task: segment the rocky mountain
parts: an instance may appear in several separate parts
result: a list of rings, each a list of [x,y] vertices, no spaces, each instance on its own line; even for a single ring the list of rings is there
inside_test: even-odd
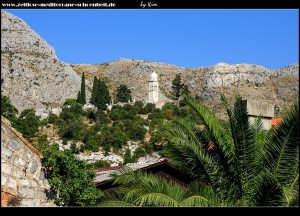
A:
[[[283,110],[291,104],[299,95],[299,64],[293,64],[277,70],[271,70],[259,65],[251,64],[231,64],[221,63],[205,68],[186,68],[168,64],[143,60],[122,59],[107,63],[94,65],[84,64],[67,64],[58,60],[52,47],[45,41],[22,20],[2,10],[1,15],[1,30],[2,34],[1,47],[1,78],[3,82],[1,89],[1,93],[9,96],[19,110],[32,107],[40,108],[49,104],[62,104],[66,98],[76,98],[80,85],[80,76],[85,71],[88,99],[92,85],[93,77],[97,76],[107,80],[112,95],[114,95],[118,84],[127,84],[131,90],[133,97],[137,100],[147,100],[148,80],[151,73],[155,71],[158,75],[160,91],[166,97],[170,96],[172,82],[176,74],[181,74],[184,83],[188,85],[192,94],[199,96],[203,102],[209,105],[221,116],[225,113],[220,111],[219,92],[224,92],[231,102],[237,92],[248,99],[272,100]]]
[[[1,94],[9,96],[12,103],[21,111],[27,108],[41,108],[49,104],[54,106],[63,103],[66,98],[76,98],[80,86],[81,78],[69,65],[58,60],[53,48],[23,21],[17,17],[1,9]]]
[[[276,70],[271,70],[259,65],[251,64],[238,64],[232,65],[224,63],[220,63],[206,68],[187,68],[156,62],[120,58],[121,59],[115,61],[98,65],[81,64],[77,65],[72,64],[71,67],[79,74],[85,73],[88,80],[92,81],[94,75],[106,79],[110,85],[111,94],[114,94],[116,87],[120,84],[126,84],[131,88],[134,98],[138,100],[146,100],[147,98],[149,76],[154,70],[158,75],[159,83],[161,92],[166,96],[170,96],[172,82],[176,74],[181,74],[183,81],[189,88],[193,95],[197,95],[217,112],[219,112],[221,107],[219,97],[219,92],[224,92],[231,102],[233,102],[234,95],[238,92],[247,99],[269,100],[274,102],[283,110],[292,103],[299,94],[299,65],[295,64]],[[219,115],[223,117],[224,112],[220,112]]]

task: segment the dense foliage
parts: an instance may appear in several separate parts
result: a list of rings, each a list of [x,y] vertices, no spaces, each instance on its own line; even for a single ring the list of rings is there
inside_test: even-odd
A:
[[[121,184],[120,189],[110,193],[101,205],[106,206],[299,206],[299,106],[296,102],[289,112],[283,117],[283,121],[266,132],[262,127],[261,117],[253,125],[249,124],[246,108],[242,98],[238,94],[233,108],[230,107],[225,97],[220,95],[229,117],[229,127],[217,118],[204,104],[200,104],[193,98],[185,97],[190,113],[184,118],[174,118],[170,121],[163,121],[163,136],[168,142],[164,149],[164,154],[170,159],[172,163],[196,181],[185,188],[175,183],[163,181],[154,176],[135,172],[122,171],[116,176],[115,184]]]
[[[10,100],[9,97],[2,95],[1,96],[1,115],[7,118],[8,120],[13,121],[15,120],[17,113],[18,115],[18,110],[12,105]]]
[[[172,91],[172,95],[175,100],[178,100],[181,95],[181,89],[182,89],[184,85],[181,80],[181,76],[180,74],[176,74],[175,78],[172,82],[172,87],[171,85]]]
[[[118,86],[116,94],[116,101],[119,102],[125,103],[133,101],[132,100],[131,91],[128,87],[127,85],[121,84],[122,85]]]
[[[74,154],[69,150],[59,151],[58,145],[53,145],[49,146],[45,146],[42,150],[43,157],[42,163],[45,168],[45,174],[51,187],[50,191],[50,195],[54,198],[56,204],[60,206],[96,206],[100,199],[102,194],[102,192],[96,188],[94,181],[95,174],[91,167],[84,162],[79,160],[75,158]]]
[[[39,127],[41,123],[39,119],[40,118],[35,115],[35,111],[32,109],[27,109],[20,113],[20,115],[18,119],[17,117],[13,122],[12,126],[20,132],[26,138],[30,138],[34,136],[38,130]]]
[[[86,100],[85,85],[85,75],[83,72],[82,76],[81,85],[81,89],[78,93],[77,102],[83,105],[86,104]]]

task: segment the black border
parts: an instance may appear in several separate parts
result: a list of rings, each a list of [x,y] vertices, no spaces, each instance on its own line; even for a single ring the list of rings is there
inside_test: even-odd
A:
[[[298,0],[270,1],[272,0],[178,0],[174,1],[166,0],[100,0],[96,1],[88,0],[70,0],[49,0],[45,1],[41,0],[36,0],[32,1],[26,0],[1,0],[1,8],[6,9],[40,9],[45,8],[49,9],[53,8],[57,9],[61,8],[66,9],[128,9],[224,9],[228,8],[233,9],[244,9],[242,8],[255,9],[259,8],[262,9],[295,9],[299,8]],[[115,5],[113,7],[101,6],[95,7],[83,6],[79,6],[83,3],[96,3],[100,4],[105,3],[107,4],[112,3]],[[39,5],[39,4],[43,3],[52,3],[61,4],[66,3],[77,4],[73,7],[67,7],[51,5],[47,7]],[[11,6],[6,6],[3,4],[17,4],[19,3],[25,3],[38,4],[38,5],[29,7],[25,5],[17,7]],[[141,4],[145,4],[144,8]]]

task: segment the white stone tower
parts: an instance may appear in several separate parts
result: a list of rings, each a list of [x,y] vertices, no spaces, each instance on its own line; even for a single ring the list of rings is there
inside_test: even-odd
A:
[[[149,86],[149,95],[148,102],[151,103],[156,104],[158,101],[158,95],[159,89],[158,85],[157,74],[154,72],[153,72],[150,77]]]

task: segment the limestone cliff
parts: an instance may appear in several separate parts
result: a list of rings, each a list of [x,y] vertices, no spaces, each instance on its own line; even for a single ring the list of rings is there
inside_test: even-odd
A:
[[[75,64],[69,65],[58,60],[52,47],[35,33],[24,21],[2,10],[1,15],[1,30],[2,34],[1,47],[1,78],[3,82],[1,89],[1,93],[10,97],[13,104],[21,111],[26,108],[41,108],[48,104],[58,105],[64,102],[66,98],[76,98],[80,85],[80,76],[84,71],[86,75],[86,86],[87,100],[89,99],[94,75],[108,80],[110,93],[114,95],[118,84],[127,84],[136,100],[147,100],[149,75],[154,71],[158,74],[160,97],[170,96],[172,82],[176,74],[181,74],[183,82],[188,85],[192,93],[201,97],[203,101],[219,113],[221,107],[218,93],[223,91],[231,103],[235,93],[240,92],[246,99],[256,99],[271,100],[283,110],[291,104],[299,94],[299,65],[295,64],[276,70],[271,70],[259,65],[251,64],[231,64],[221,63],[205,68],[188,68],[157,62],[121,58],[115,61],[97,65],[81,64]]]
[[[221,107],[219,98],[220,98],[219,92],[223,92],[228,98],[232,104],[234,95],[238,92],[247,99],[251,99],[270,100],[279,106],[282,110],[291,105],[291,104],[299,94],[299,65],[295,64],[276,70],[271,70],[259,65],[251,64],[236,64],[232,65],[224,63],[220,63],[206,68],[187,68],[156,62],[120,58],[122,59],[99,65],[89,65],[87,64],[71,65],[74,70],[80,75],[85,72],[87,79],[92,81],[94,75],[107,79],[110,86],[111,93],[113,94],[119,84],[125,84],[129,86],[135,99],[143,100],[147,99],[149,75],[154,71],[158,74],[159,86],[161,92],[166,96],[170,95],[172,82],[176,74],[180,73],[184,83],[188,85],[192,93],[201,97],[203,101],[213,108],[220,116],[224,116],[224,111],[220,112]]]
[[[66,98],[76,98],[80,85],[80,77],[69,65],[58,60],[55,53],[54,49],[34,31],[23,21],[15,16],[5,11],[1,11],[1,94],[9,96],[13,104],[21,111],[27,108],[41,108],[48,104],[60,104],[64,102]]]

